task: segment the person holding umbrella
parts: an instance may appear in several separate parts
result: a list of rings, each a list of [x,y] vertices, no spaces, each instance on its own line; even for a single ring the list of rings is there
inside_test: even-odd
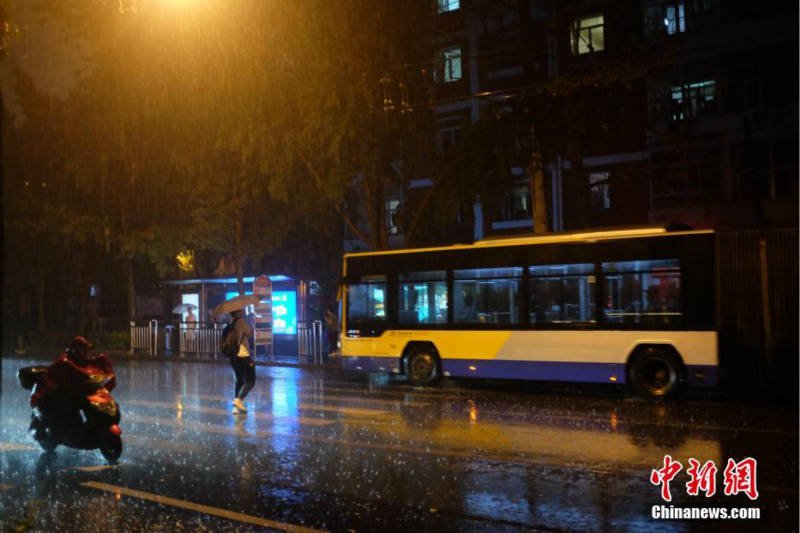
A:
[[[230,313],[228,324],[223,332],[222,340],[223,344],[229,335],[233,335],[237,348],[234,354],[229,355],[231,363],[235,376],[235,387],[233,405],[233,414],[246,413],[247,409],[243,401],[255,385],[256,374],[250,339],[254,330],[245,319],[244,308],[258,301],[258,297],[249,295],[236,297],[221,304],[214,311],[215,315]]]

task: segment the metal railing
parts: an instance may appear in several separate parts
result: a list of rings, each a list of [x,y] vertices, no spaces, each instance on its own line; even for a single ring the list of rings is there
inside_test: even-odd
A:
[[[158,327],[158,320],[150,320],[147,325],[137,326],[135,322],[131,321],[130,324],[131,352],[137,351],[146,351],[151,356],[155,356],[157,353]]]
[[[322,359],[324,346],[324,329],[321,321],[317,320],[312,322],[300,322],[298,325],[298,353],[300,357],[310,357],[313,363],[322,363]]]
[[[188,355],[195,356],[210,356],[218,357],[223,325],[213,324],[209,327],[200,325],[196,323],[183,323],[179,325],[167,325],[166,330],[166,353],[176,353],[182,356]]]

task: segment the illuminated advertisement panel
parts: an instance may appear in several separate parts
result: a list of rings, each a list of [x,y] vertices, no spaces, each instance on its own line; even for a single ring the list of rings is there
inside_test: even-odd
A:
[[[273,334],[280,334],[293,335],[297,334],[297,314],[296,291],[273,291],[272,300]],[[228,292],[226,295],[226,300],[237,296],[239,292]],[[249,306],[246,312],[251,315],[254,311],[253,306]],[[249,291],[245,294],[251,294],[253,291]]]

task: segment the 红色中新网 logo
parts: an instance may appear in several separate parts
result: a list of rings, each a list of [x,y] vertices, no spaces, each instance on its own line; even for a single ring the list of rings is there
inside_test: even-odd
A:
[[[723,473],[723,492],[727,497],[742,493],[746,495],[752,500],[756,500],[758,496],[756,477],[757,463],[755,459],[749,457],[737,462],[733,459],[729,459]],[[694,496],[704,493],[706,497],[712,497],[717,491],[717,476],[718,468],[712,459],[703,463],[691,457],[686,472],[690,479],[686,484],[687,495]],[[672,501],[670,483],[684,467],[682,463],[674,459],[669,455],[665,455],[662,467],[651,471],[650,482],[656,486],[660,486],[662,498],[668,502]]]

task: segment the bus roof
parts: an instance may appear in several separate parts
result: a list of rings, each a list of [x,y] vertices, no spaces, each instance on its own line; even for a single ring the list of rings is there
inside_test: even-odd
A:
[[[665,226],[589,229],[572,232],[561,232],[542,235],[511,236],[507,238],[494,238],[478,241],[473,244],[460,244],[448,246],[351,253],[344,254],[344,259],[357,257],[442,251],[463,250],[509,246],[518,246],[578,242],[591,242],[595,241],[649,237],[659,237],[715,233],[714,230],[701,230],[669,231]]]

